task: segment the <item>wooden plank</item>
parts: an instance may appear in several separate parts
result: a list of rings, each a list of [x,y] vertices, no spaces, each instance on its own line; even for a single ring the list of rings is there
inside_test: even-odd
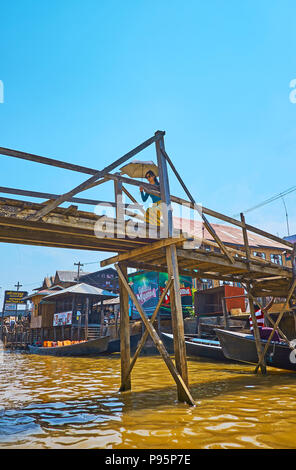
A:
[[[16,188],[0,187],[0,193],[19,195],[29,197],[44,199],[57,199],[60,195],[56,194],[39,192],[35,191],[21,190]],[[65,202],[73,202],[81,204],[92,205],[105,205],[115,207],[115,202],[91,199],[73,197],[66,200]],[[125,207],[129,207],[131,209],[135,209],[139,207],[137,203],[136,207],[132,204],[125,204]]]
[[[153,271],[166,273],[168,272],[168,268],[166,264],[163,265],[150,264],[145,262],[139,261],[141,262],[133,261],[129,261],[125,262],[121,263],[126,266],[148,271]],[[179,269],[179,274],[193,277],[197,277],[197,273],[191,270],[187,270]],[[166,259],[165,262],[166,263]]]
[[[30,217],[30,220],[38,220],[50,212],[67,199],[67,198],[72,197],[76,194],[89,188],[90,185],[100,178],[104,176],[115,168],[122,164],[129,159],[152,144],[158,137],[154,136],[147,140],[112,163],[106,166],[104,169],[97,172],[92,176],[74,188],[53,201],[39,211],[34,215]]]
[[[196,252],[192,252],[191,250],[185,250],[178,248],[177,251],[178,257],[182,258],[186,258],[191,260],[195,260],[201,262],[205,262],[212,263],[213,270],[219,270],[219,266],[227,267],[230,265],[224,261],[226,260],[222,258],[218,254],[210,253],[204,254]],[[255,261],[252,261],[251,266],[251,270],[262,274],[281,275],[291,277],[292,275],[291,269],[276,265],[273,267],[262,265],[257,265]],[[238,269],[243,271],[247,271],[246,261],[242,260],[235,260],[235,263],[233,265],[233,269]]]
[[[146,246],[132,250],[131,250],[126,253],[109,258],[101,261],[100,266],[104,267],[108,265],[116,263],[139,257],[147,253],[151,253],[155,250],[173,244],[179,244],[183,243],[186,239],[183,235],[179,238],[169,238],[148,244]]]
[[[195,403],[186,384],[176,368],[175,367],[171,359],[158,335],[153,325],[147,317],[141,306],[138,301],[136,296],[126,280],[118,264],[115,266],[124,285],[135,306],[143,321],[143,322],[162,357],[178,387],[183,389],[184,399],[189,405],[194,406]]]
[[[95,174],[97,170],[82,166],[71,163],[69,163],[62,161],[33,154],[11,149],[0,147],[0,154],[3,155],[31,161],[47,165],[53,166],[70,170],[83,173],[91,174]]]

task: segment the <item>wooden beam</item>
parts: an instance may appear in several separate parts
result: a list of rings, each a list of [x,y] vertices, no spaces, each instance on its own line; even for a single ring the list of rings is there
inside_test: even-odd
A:
[[[180,244],[184,242],[188,238],[182,236],[178,238],[169,238],[158,241],[152,243],[148,243],[148,244],[142,247],[131,250],[123,254],[114,256],[110,258],[101,261],[101,267],[102,267],[119,262],[126,261],[133,258],[140,258],[142,255],[151,253],[155,250],[174,244]]]
[[[31,161],[43,164],[52,166],[66,169],[78,172],[90,174],[95,174],[97,170],[82,166],[58,160],[40,156],[24,152],[6,148],[0,146],[0,154],[3,155]]]
[[[143,321],[144,324],[147,329],[149,334],[153,340],[164,361],[168,368],[178,387],[182,388],[183,390],[185,401],[190,405],[194,407],[195,403],[193,399],[187,386],[179,373],[175,367],[171,359],[158,335],[154,327],[146,315],[138,301],[136,296],[126,280],[118,264],[116,266],[119,276],[134,304]]]
[[[166,273],[168,272],[168,268],[167,265],[159,265],[147,263],[145,262],[125,261],[121,263],[127,266],[135,268],[140,270],[153,271],[159,272]],[[199,274],[192,270],[184,269],[180,269],[179,267],[179,272],[181,275],[193,277],[194,278],[199,277]]]
[[[14,188],[0,187],[0,193],[19,195],[29,197],[44,199],[57,199],[60,195],[49,193],[38,192],[34,191],[22,190]],[[115,207],[115,203],[110,201],[97,200],[93,199],[79,198],[74,197],[66,200],[65,202],[72,202],[89,205],[99,205],[97,204]],[[133,204],[125,204],[125,207],[128,207],[132,209],[138,208],[138,203],[135,208]]]
[[[218,254],[214,254],[213,252],[208,252],[205,254],[198,252],[189,250],[185,250],[178,248],[177,251],[178,257],[187,259],[199,262],[212,263],[213,267],[210,269],[212,271],[220,268],[218,266],[229,267],[229,264],[225,262],[225,258]],[[255,260],[251,264],[251,271],[262,273],[262,277],[266,274],[275,275],[282,275],[286,277],[291,277],[292,274],[289,268],[278,267],[278,265],[274,265],[274,267],[271,267],[263,265],[256,265]],[[238,269],[242,271],[242,273],[247,272],[247,268],[245,260],[235,260],[235,263],[232,265],[234,270]]]
[[[45,207],[32,216],[31,215],[30,220],[38,220],[50,212],[66,200],[67,198],[72,197],[76,194],[89,188],[90,185],[100,178],[105,176],[108,173],[134,156],[138,153],[146,148],[153,143],[156,139],[161,138],[157,136],[153,136],[132,150],[109,165],[106,166],[103,170],[97,171],[94,175],[71,190],[65,193],[58,198],[51,202]]]

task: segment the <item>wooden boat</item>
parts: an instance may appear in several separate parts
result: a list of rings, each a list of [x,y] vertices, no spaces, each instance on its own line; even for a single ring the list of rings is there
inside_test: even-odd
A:
[[[99,355],[107,351],[109,342],[109,336],[103,336],[98,338],[75,344],[65,346],[49,347],[41,347],[30,345],[28,345],[28,349],[31,354],[47,355],[56,356],[94,356]]]
[[[228,361],[223,352],[219,341],[199,338],[193,335],[185,335],[185,339],[186,353],[188,356],[203,357],[211,359],[224,361]],[[173,335],[168,333],[161,333],[161,338],[167,349],[169,353],[174,354]]]
[[[254,336],[250,334],[235,332],[227,330],[215,329],[215,331],[219,339],[224,355],[228,358],[236,361],[254,364],[258,364],[258,356]],[[286,342],[279,342],[271,341],[266,354],[266,364],[269,366],[281,369],[296,371],[296,351],[290,349]],[[261,340],[263,347],[267,342],[267,340]]]
[[[120,338],[116,338],[118,339],[111,339],[109,342],[108,347],[106,352],[107,354],[109,353],[120,352]],[[130,347],[131,351],[135,351],[138,343],[142,335],[140,334],[135,334],[130,336]]]

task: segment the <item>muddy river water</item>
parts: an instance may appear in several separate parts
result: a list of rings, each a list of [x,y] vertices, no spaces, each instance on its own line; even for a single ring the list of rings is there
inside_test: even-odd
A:
[[[266,376],[252,374],[254,367],[242,364],[211,362],[201,359],[188,359],[190,390],[196,402],[196,408],[177,402],[176,386],[160,356],[143,356],[138,359],[132,374],[132,391],[124,393],[118,391],[120,383],[120,357],[116,354],[108,357],[92,358],[60,358],[5,352],[0,367],[0,448],[56,449],[60,448],[111,449],[296,449],[296,373],[269,368]]]

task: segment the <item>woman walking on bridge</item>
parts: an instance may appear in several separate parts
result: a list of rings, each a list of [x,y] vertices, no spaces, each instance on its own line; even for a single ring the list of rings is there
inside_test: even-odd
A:
[[[146,223],[153,225],[160,226],[161,218],[161,198],[155,195],[148,192],[144,192],[144,189],[141,185],[140,189],[141,197],[143,202],[146,202],[149,196],[150,196],[153,202],[152,206],[146,210],[145,219]],[[159,189],[159,182],[156,176],[152,170],[148,170],[145,176],[149,183],[157,186],[157,189]]]

